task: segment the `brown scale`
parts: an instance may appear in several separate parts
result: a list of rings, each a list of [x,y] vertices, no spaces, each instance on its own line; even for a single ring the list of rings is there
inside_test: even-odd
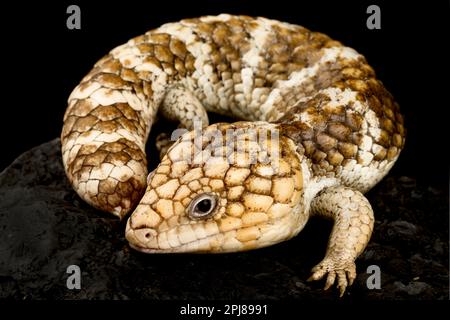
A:
[[[218,78],[222,83],[229,79],[233,79],[233,86],[226,92],[227,96],[234,98],[228,100],[229,103],[226,110],[217,109],[218,113],[226,114],[230,112],[237,111],[235,115],[241,118],[248,116],[245,109],[236,107],[240,103],[236,97],[236,93],[234,89],[236,85],[242,83],[240,72],[241,70],[241,58],[249,49],[248,40],[250,36],[247,30],[252,26],[252,19],[244,17],[242,19],[232,18],[227,23],[219,22],[206,23],[196,19],[183,20],[182,22],[194,23],[193,30],[200,40],[209,44],[212,50],[209,56],[211,60],[213,68]],[[200,100],[204,100],[205,96],[200,96]]]
[[[313,33],[308,30],[301,27],[294,27],[294,30],[279,26],[273,26],[273,34],[270,38],[266,46],[265,59],[265,69],[261,70],[265,77],[265,85],[269,87],[273,87],[277,80],[286,80],[292,72],[297,71],[310,66],[316,62],[321,57],[320,48],[335,46],[337,42],[320,33]]]
[[[274,26],[265,47],[261,49],[261,54],[264,60],[259,66],[254,78],[254,87],[262,87],[271,88],[275,85],[277,80],[286,80],[291,73],[313,64],[321,57],[320,48],[332,47],[340,43],[320,33],[313,33],[301,27],[297,27],[293,30],[279,26]],[[239,105],[234,87],[242,83],[241,74],[241,57],[250,49],[249,44],[251,31],[258,26],[252,18],[244,16],[237,18],[232,18],[225,23],[221,22],[204,23],[197,19],[182,20],[182,22],[194,23],[193,29],[200,39],[210,44],[212,51],[210,56],[218,78],[225,82],[230,74],[234,84],[230,93],[234,97],[225,112],[229,111],[240,118],[247,118],[252,116],[252,111]],[[284,108],[286,103],[282,103]]]
[[[325,35],[320,33],[314,33],[302,27],[294,26],[294,30],[279,26],[273,26],[273,31],[263,51],[264,62],[260,67],[260,73],[264,78],[262,85],[270,88],[277,87],[277,80],[287,80],[291,73],[314,65],[323,55],[323,49],[335,46],[342,46],[339,42],[331,39]],[[267,118],[273,120],[277,119],[277,115],[285,112],[285,110],[307,94],[306,90],[308,86],[304,85],[297,88],[291,88],[283,97],[280,101],[275,103]]]
[[[144,140],[148,130],[149,123],[145,123],[145,117],[125,103],[118,103],[106,106],[99,105],[94,107],[88,98],[80,100],[72,100],[64,115],[64,125],[61,136],[63,146],[70,139],[74,139],[85,133],[96,130],[106,133],[113,133],[120,129],[135,133]],[[134,143],[125,139],[121,139],[115,142],[105,142],[100,147],[90,144],[81,147],[71,162],[67,164],[67,171],[69,179],[74,182],[82,182],[84,177],[89,177],[94,167],[109,163],[119,167],[126,165],[132,160],[136,161],[146,168],[147,162],[144,151]],[[133,39],[145,60],[153,63],[164,70],[170,76],[169,81],[176,80],[192,73],[194,69],[193,65],[194,59],[182,42],[166,34],[147,33],[147,34]],[[126,68],[129,61],[125,60],[123,65],[111,55],[107,55],[98,61],[91,72],[85,76],[79,86],[81,90],[87,88],[94,83],[101,83],[102,88],[135,92],[144,94],[148,99],[152,99],[153,91],[150,84],[144,80],[148,79],[149,74],[144,72],[136,72],[131,68]],[[145,190],[146,185],[145,177],[132,177],[125,181],[119,181],[111,177],[99,181],[97,195],[92,195],[86,200],[103,210],[111,211],[119,205],[123,208],[120,214],[122,216],[137,204]]]
[[[358,158],[358,147],[364,134],[370,136],[376,144],[382,147],[374,155],[373,160],[379,162],[385,159],[392,160],[398,155],[404,144],[404,135],[403,120],[398,107],[390,94],[383,86],[380,81],[375,79],[375,72],[366,64],[364,58],[356,61],[338,60],[331,66],[324,66],[317,72],[317,76],[308,83],[303,84],[299,91],[304,96],[310,96],[322,89],[333,87],[343,89],[348,88],[359,93],[356,98],[362,101],[366,101],[370,109],[374,111],[380,123],[381,132],[378,138],[373,137],[369,131],[361,133],[361,127],[364,120],[363,115],[351,111],[351,105],[328,108],[323,107],[329,99],[326,95],[318,94],[308,101],[303,102],[292,108],[278,121],[287,135],[296,141],[302,151],[312,160],[316,173],[325,174],[335,170],[337,166],[346,164],[348,160],[355,159],[359,162],[362,160]],[[308,113],[313,119],[313,128],[297,120],[300,113]]]

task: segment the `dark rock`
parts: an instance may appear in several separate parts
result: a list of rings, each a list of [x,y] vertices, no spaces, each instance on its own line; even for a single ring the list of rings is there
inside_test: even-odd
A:
[[[61,163],[59,140],[53,140],[23,154],[0,175],[0,298],[31,299],[287,299],[339,299],[336,290],[322,291],[323,282],[306,282],[311,268],[323,258],[332,224],[325,221],[312,219],[307,226],[295,239],[264,249],[241,253],[217,255],[144,255],[131,250],[124,238],[124,222],[94,209],[80,200],[67,182]],[[448,299],[448,193],[438,186],[430,186],[412,177],[389,176],[368,194],[376,215],[377,224],[370,244],[357,262],[359,275],[344,299],[360,300],[381,299]],[[81,290],[69,290],[66,286],[68,265],[78,265],[82,271]],[[381,289],[369,290],[366,285],[369,275],[366,271],[372,264],[381,268]]]
[[[397,288],[396,291],[399,292],[405,293],[411,296],[420,296],[418,295],[426,296],[430,296],[432,293],[432,289],[430,285],[426,283],[422,282],[412,282],[407,285],[405,285],[401,282],[397,281],[393,283],[396,288]]]
[[[437,239],[436,240],[434,243],[433,248],[436,253],[436,254],[441,255],[444,253],[444,245],[445,245],[441,240]]]
[[[366,249],[359,258],[359,260],[381,263],[387,261],[397,258],[401,258],[400,252],[395,248],[388,245],[382,246],[378,244],[370,241]]]
[[[389,223],[388,225],[390,229],[388,232],[392,234],[394,234],[398,235],[402,237],[413,237],[417,231],[417,227],[413,224],[406,221],[399,220]]]
[[[403,184],[401,185],[405,188],[415,188],[416,186],[416,180],[413,178],[405,176],[400,176],[398,180],[398,181]]]

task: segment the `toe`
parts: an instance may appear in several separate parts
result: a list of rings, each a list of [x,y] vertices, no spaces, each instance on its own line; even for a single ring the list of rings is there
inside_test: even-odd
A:
[[[342,297],[345,292],[346,289],[348,284],[347,279],[346,272],[343,270],[338,270],[336,271],[338,283],[337,285],[339,289],[340,293],[340,297]]]
[[[335,284],[339,290],[341,298],[343,296],[348,286],[352,284],[356,277],[356,267],[353,261],[345,263],[345,262],[337,260],[339,263],[336,262],[336,260],[325,259],[313,268],[312,269],[312,274],[308,280],[308,281],[319,280],[326,276],[326,280],[324,290],[328,289]]]
[[[336,274],[335,272],[331,271],[330,273],[329,271],[326,282],[324,289],[324,290],[328,290],[334,283],[335,282]]]
[[[310,271],[313,273],[308,280],[308,281],[319,280],[323,278],[327,272],[328,272],[326,267],[325,267],[321,264],[320,264],[316,266]]]
[[[354,270],[348,270],[346,271],[347,275],[348,283],[350,285],[352,285],[356,277],[356,271]]]

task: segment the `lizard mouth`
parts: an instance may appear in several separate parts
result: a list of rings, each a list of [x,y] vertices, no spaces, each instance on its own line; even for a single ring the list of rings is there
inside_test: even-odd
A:
[[[238,229],[233,229],[223,233],[219,232],[218,231],[200,238],[196,238],[182,243],[177,239],[178,244],[167,240],[171,231],[173,232],[176,229],[170,229],[158,234],[155,230],[150,228],[138,229],[132,229],[128,221],[125,234],[131,248],[144,253],[160,254],[169,253],[216,253],[242,251],[247,249],[242,247],[242,243],[235,239],[235,235]],[[165,245],[160,244],[160,238],[166,239],[164,240]],[[247,250],[252,249],[250,246]]]
[[[136,244],[129,242],[130,247],[137,251],[144,253],[151,254],[179,253],[207,253],[205,252],[212,253],[221,253],[227,251],[215,251],[211,249],[204,248],[204,249],[199,248],[195,249],[193,245],[195,243],[201,244],[204,243],[205,245],[209,244],[209,240],[216,235],[213,235],[208,237],[190,242],[179,246],[166,249],[156,248],[143,247]]]
[[[268,246],[284,241],[296,235],[302,228],[306,220],[293,230],[289,221],[289,216],[287,215],[257,226],[258,234],[251,234],[247,233],[247,237],[243,238],[241,233],[242,228],[234,228],[224,231],[220,231],[217,227],[216,229],[197,227],[195,232],[186,234],[185,225],[179,225],[159,233],[154,229],[149,227],[145,228],[133,229],[130,224],[130,219],[127,223],[125,234],[131,248],[144,253],[158,254],[171,253],[222,253],[237,252],[251,250]]]
[[[185,253],[192,254],[199,254],[206,253],[215,254],[236,252],[240,252],[262,248],[275,244],[290,238],[291,236],[278,237],[271,239],[257,239],[243,243],[237,240],[235,236],[238,229],[234,229],[223,233],[213,234],[203,238],[194,240],[190,242],[167,248],[163,248],[155,246],[145,246],[146,244],[133,239],[133,230],[127,231],[126,236],[127,239],[131,248],[137,251],[148,254],[167,254],[176,253],[181,254]]]

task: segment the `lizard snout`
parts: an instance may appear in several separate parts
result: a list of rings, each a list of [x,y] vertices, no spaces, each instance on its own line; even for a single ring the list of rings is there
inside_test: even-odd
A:
[[[159,248],[157,238],[157,231],[149,226],[149,219],[139,214],[134,216],[128,220],[125,233],[125,237],[132,247],[138,250],[143,251],[144,248],[151,250],[155,250]]]

